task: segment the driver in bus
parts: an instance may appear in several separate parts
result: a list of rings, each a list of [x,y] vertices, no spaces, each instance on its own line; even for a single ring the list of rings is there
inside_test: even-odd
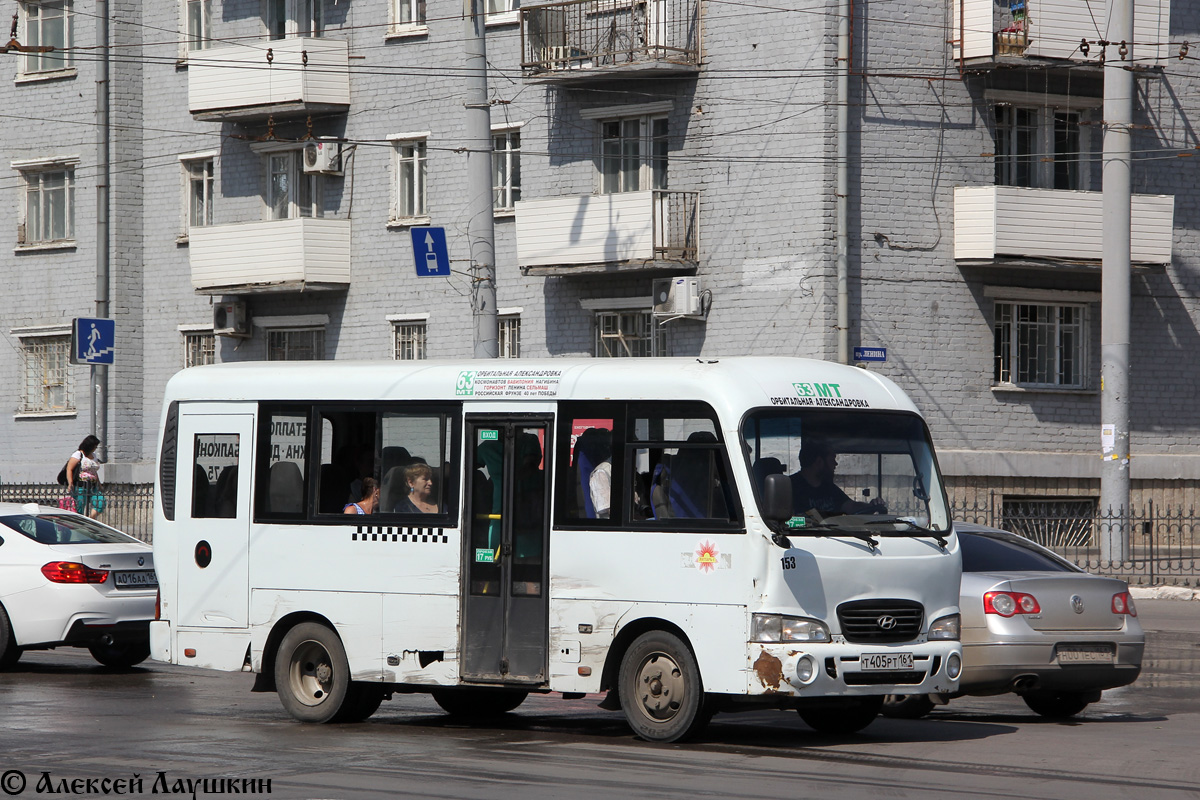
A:
[[[789,476],[792,484],[793,514],[802,515],[814,510],[823,518],[843,514],[875,514],[886,513],[886,506],[880,497],[866,503],[853,500],[833,482],[837,466],[837,454],[827,442],[810,440],[799,452],[800,469]]]

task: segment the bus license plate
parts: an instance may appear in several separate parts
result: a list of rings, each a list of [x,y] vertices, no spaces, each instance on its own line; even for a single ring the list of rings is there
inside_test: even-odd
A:
[[[914,669],[914,655],[910,653],[865,653],[860,656],[860,670],[865,671],[910,671]]]
[[[154,588],[159,585],[154,570],[141,570],[139,571],[123,571],[114,572],[114,584],[117,587],[128,588],[144,588],[142,587]]]
[[[1103,645],[1059,645],[1057,649],[1057,659],[1060,664],[1079,663],[1112,663],[1114,656],[1111,646]]]

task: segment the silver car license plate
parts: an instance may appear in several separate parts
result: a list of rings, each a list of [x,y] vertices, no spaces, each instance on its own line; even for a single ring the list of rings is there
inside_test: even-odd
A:
[[[1058,645],[1057,650],[1057,659],[1060,664],[1081,663],[1112,663],[1114,656],[1113,648],[1109,645]]]
[[[910,653],[865,653],[860,655],[860,670],[865,671],[896,671],[905,670],[910,671],[914,669],[914,655]]]
[[[114,572],[114,586],[121,588],[155,588],[159,585],[154,570],[139,570],[137,571],[120,571]]]

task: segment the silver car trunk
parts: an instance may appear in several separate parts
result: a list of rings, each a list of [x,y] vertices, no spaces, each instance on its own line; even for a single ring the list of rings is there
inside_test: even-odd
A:
[[[1122,580],[1085,574],[1055,573],[1051,574],[1031,572],[996,575],[998,582],[992,587],[991,591],[1009,591],[1030,594],[1037,600],[1041,610],[1039,614],[1022,615],[1032,629],[1043,631],[1107,631],[1118,630],[1124,626],[1124,616],[1112,613],[1112,599],[1115,594],[1127,591],[1127,584]]]

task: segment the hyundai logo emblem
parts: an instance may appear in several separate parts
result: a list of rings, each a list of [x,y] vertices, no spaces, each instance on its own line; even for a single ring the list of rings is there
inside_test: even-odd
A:
[[[1085,608],[1083,599],[1078,595],[1071,595],[1070,601],[1073,609],[1076,614],[1082,614]]]
[[[893,629],[897,626],[898,621],[895,617],[888,615],[884,615],[877,618],[877,625],[882,630],[888,631]]]
[[[143,566],[144,564],[144,557],[138,557],[138,558],[137,562],[139,566]]]

